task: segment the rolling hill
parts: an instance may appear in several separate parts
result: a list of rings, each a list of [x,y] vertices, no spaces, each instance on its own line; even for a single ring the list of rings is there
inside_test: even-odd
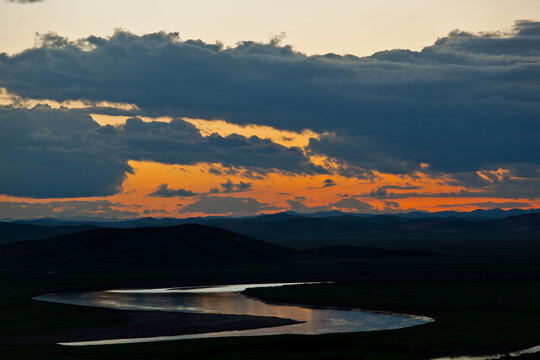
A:
[[[85,268],[151,266],[237,265],[288,261],[296,256],[296,251],[260,241],[225,230],[199,225],[189,224],[169,227],[152,227],[132,229],[99,229],[59,236],[47,239],[12,243],[0,246],[0,266],[42,266],[76,268]]]
[[[282,245],[301,248],[312,248],[324,246],[347,245],[381,246],[398,245],[402,247],[417,246],[428,246],[436,244],[453,245],[451,244],[490,245],[501,244],[508,242],[525,240],[540,243],[540,214],[536,213],[506,217],[502,219],[478,221],[477,219],[428,217],[424,218],[409,218],[393,215],[381,215],[369,217],[360,217],[348,215],[323,218],[297,217],[270,222],[249,219],[234,222],[218,221],[210,222],[212,226],[223,228],[245,235]]]

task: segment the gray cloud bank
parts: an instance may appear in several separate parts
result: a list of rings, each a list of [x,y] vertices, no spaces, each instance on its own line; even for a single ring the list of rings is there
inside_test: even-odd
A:
[[[256,214],[262,211],[276,210],[280,210],[280,208],[264,203],[259,202],[257,199],[246,197],[218,196],[211,196],[205,195],[199,197],[196,201],[190,204],[180,207],[179,213],[199,213],[223,215],[226,214],[233,216],[243,216]]]
[[[127,205],[111,202],[107,200],[98,200],[96,201],[52,201],[43,203],[11,202],[4,201],[0,202],[0,219],[33,218],[49,217],[60,218],[127,218],[140,216],[138,212],[127,209]]]
[[[233,183],[229,178],[225,183],[221,183],[220,186],[223,189],[215,188],[210,189],[210,193],[235,193],[248,191],[252,190],[252,184],[253,183],[240,181],[239,183]]]
[[[181,189],[175,189],[169,188],[167,184],[160,184],[152,193],[148,194],[149,196],[158,197],[191,197],[197,195],[197,194],[189,190]]]
[[[367,203],[361,201],[353,197],[348,197],[340,200],[336,202],[324,205],[316,206],[309,206],[305,205],[301,198],[296,198],[293,200],[286,200],[290,207],[289,210],[301,213],[313,213],[323,211],[329,211],[337,209],[342,211],[364,213],[378,213],[379,211],[373,206]]]
[[[119,31],[109,38],[91,37],[73,42],[53,34],[44,35],[40,46],[12,56],[0,54],[0,84],[18,96],[36,98],[100,100],[135,103],[147,114],[218,118],[238,123],[255,123],[296,130],[308,128],[333,133],[318,140],[312,139],[309,149],[316,154],[327,154],[357,167],[399,173],[417,170],[420,162],[427,162],[434,171],[461,172],[518,163],[538,168],[540,161],[540,121],[540,22],[517,21],[511,34],[477,34],[455,31],[419,52],[404,50],[383,51],[364,58],[335,55],[307,56],[275,41],[267,44],[242,42],[232,49],[196,40],[181,41],[176,33],[158,33],[141,36]]]
[[[201,162],[214,162],[233,167],[243,167],[263,172],[272,170],[297,173],[316,173],[324,170],[311,164],[300,149],[283,147],[270,141],[254,137],[247,138],[239,135],[221,136],[214,134],[204,138],[193,125],[181,120],[174,120],[169,123],[161,122],[145,122],[136,118],[128,119],[122,127],[100,126],[87,114],[65,109],[54,110],[47,106],[40,105],[29,110],[10,107],[0,107],[0,163],[2,170],[0,181],[0,193],[9,195],[39,198],[60,197],[103,196],[118,193],[127,173],[132,171],[127,160],[154,161],[171,164],[195,164]],[[153,195],[177,196],[179,191],[163,188]],[[240,185],[244,191],[247,185]]]
[[[8,2],[13,3],[18,3],[23,4],[32,3],[41,2],[44,0],[5,0]]]

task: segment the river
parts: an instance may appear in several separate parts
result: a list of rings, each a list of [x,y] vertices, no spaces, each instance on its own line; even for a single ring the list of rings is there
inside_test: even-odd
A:
[[[122,290],[113,290],[85,293],[69,293],[47,294],[36,297],[37,300],[77,305],[100,307],[123,310],[171,311],[224,314],[230,314],[279,317],[302,322],[297,324],[248,330],[215,332],[184,335],[141,338],[119,339],[66,343],[61,344],[75,346],[117,344],[217,337],[298,334],[308,335],[395,329],[418,325],[433,321],[429,318],[410,315],[368,312],[359,310],[350,310],[323,308],[317,309],[303,306],[270,304],[241,294],[246,288],[277,286],[298,285],[298,283],[274,283],[270,284],[254,284],[177,288]]]

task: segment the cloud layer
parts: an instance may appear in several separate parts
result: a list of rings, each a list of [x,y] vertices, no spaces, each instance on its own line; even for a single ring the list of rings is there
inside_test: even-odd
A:
[[[167,184],[160,184],[152,193],[148,194],[149,196],[158,197],[191,197],[197,195],[197,194],[189,190],[181,189],[175,189],[169,188]]]
[[[41,2],[44,0],[6,0],[7,2],[16,3],[25,4],[30,3]]]
[[[121,30],[106,38],[91,36],[74,42],[52,33],[42,35],[37,46],[15,55],[0,54],[0,86],[22,99],[81,100],[92,105],[104,101],[136,105],[131,111],[95,106],[86,110],[53,109],[42,105],[29,109],[5,106],[0,108],[0,194],[38,198],[116,195],[130,169],[129,160],[178,164],[219,163],[224,168],[241,168],[260,174],[276,171],[292,174],[329,174],[334,170],[342,175],[361,178],[375,177],[376,172],[413,176],[419,171],[442,183],[467,188],[456,192],[431,194],[414,187],[387,186],[318,207],[307,207],[301,198],[287,201],[293,211],[316,211],[336,208],[349,211],[372,212],[374,208],[357,197],[374,197],[389,211],[400,210],[396,199],[411,197],[443,197],[540,198],[540,22],[517,21],[512,33],[472,33],[454,31],[418,52],[398,49],[380,52],[368,57],[332,54],[307,56],[274,40],[269,43],[241,42],[230,48],[195,40],[181,40],[177,33],[157,33],[140,36]],[[149,195],[159,197],[185,197],[198,195],[194,202],[179,209],[181,213],[245,214],[278,208],[249,197],[213,196],[251,191],[252,183],[227,181],[200,195],[184,189],[173,189],[163,184]],[[315,130],[320,136],[311,138],[306,149],[285,147],[260,137],[202,135],[200,131],[181,117],[225,120],[237,124],[255,124],[296,131]],[[99,126],[87,113],[122,114],[132,116],[123,126]],[[176,119],[170,122],[143,122],[138,116],[168,116]],[[324,156],[333,166],[315,166],[308,156]],[[325,189],[341,185],[329,177],[315,188]],[[222,171],[211,168],[215,175]]]
[[[77,218],[127,218],[140,216],[139,212],[133,210],[122,204],[105,200],[99,200],[95,201],[53,201],[41,203],[15,202],[0,201],[0,219],[35,218],[49,217],[74,219]]]
[[[2,175],[0,179],[0,194],[40,198],[63,197],[102,196],[118,193],[127,173],[132,171],[127,160],[152,161],[171,164],[196,164],[201,162],[220,163],[224,166],[241,167],[261,172],[278,171],[297,173],[316,173],[324,170],[311,164],[300,149],[286,147],[255,137],[247,138],[239,135],[221,136],[214,134],[204,138],[193,125],[181,120],[174,120],[169,123],[161,122],[145,122],[136,118],[129,119],[121,127],[101,126],[84,113],[62,109],[55,110],[47,106],[40,105],[30,109],[7,107],[0,108],[0,162],[2,166]],[[245,183],[230,189],[234,190],[247,190]],[[170,189],[161,189],[160,194],[170,194]]]
[[[179,213],[192,213],[215,214],[219,215],[242,216],[258,214],[262,211],[275,210],[280,210],[280,208],[264,203],[259,202],[257,199],[246,197],[218,196],[209,196],[205,195],[199,197],[196,201],[190,204],[180,207]]]
[[[40,46],[12,56],[0,55],[0,83],[19,96],[35,98],[102,100],[133,103],[149,114],[223,119],[237,123],[254,123],[295,130],[309,129],[331,132],[328,136],[311,142],[310,150],[318,154],[326,154],[363,168],[399,173],[416,170],[421,162],[429,163],[431,170],[450,172],[469,171],[516,163],[539,165],[540,144],[537,139],[540,129],[540,23],[519,21],[511,34],[477,34],[455,31],[419,52],[404,50],[384,51],[365,58],[335,55],[307,56],[275,41],[267,44],[243,42],[232,48],[192,40],[182,41],[176,33],[158,33],[139,36],[118,30],[111,38],[89,37],[72,43],[54,34],[43,35]]]

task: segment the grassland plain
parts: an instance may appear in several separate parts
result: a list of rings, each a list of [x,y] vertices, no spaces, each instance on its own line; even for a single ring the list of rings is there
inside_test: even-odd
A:
[[[460,256],[432,259],[400,259],[369,261],[331,261],[312,263],[233,267],[145,268],[108,268],[90,272],[56,268],[54,274],[48,274],[46,268],[18,269],[4,268],[1,272],[3,290],[0,296],[0,337],[34,335],[75,329],[118,325],[129,321],[122,312],[106,309],[78,307],[34,301],[30,297],[47,292],[88,290],[126,287],[154,287],[202,284],[313,280],[336,281],[329,284],[250,290],[248,294],[268,301],[400,312],[434,317],[434,323],[398,330],[313,336],[280,336],[198,340],[91,347],[65,347],[54,344],[10,344],[0,346],[1,359],[276,359],[424,359],[451,355],[504,353],[540,344],[540,252],[537,248],[491,249],[484,254],[464,251]]]

